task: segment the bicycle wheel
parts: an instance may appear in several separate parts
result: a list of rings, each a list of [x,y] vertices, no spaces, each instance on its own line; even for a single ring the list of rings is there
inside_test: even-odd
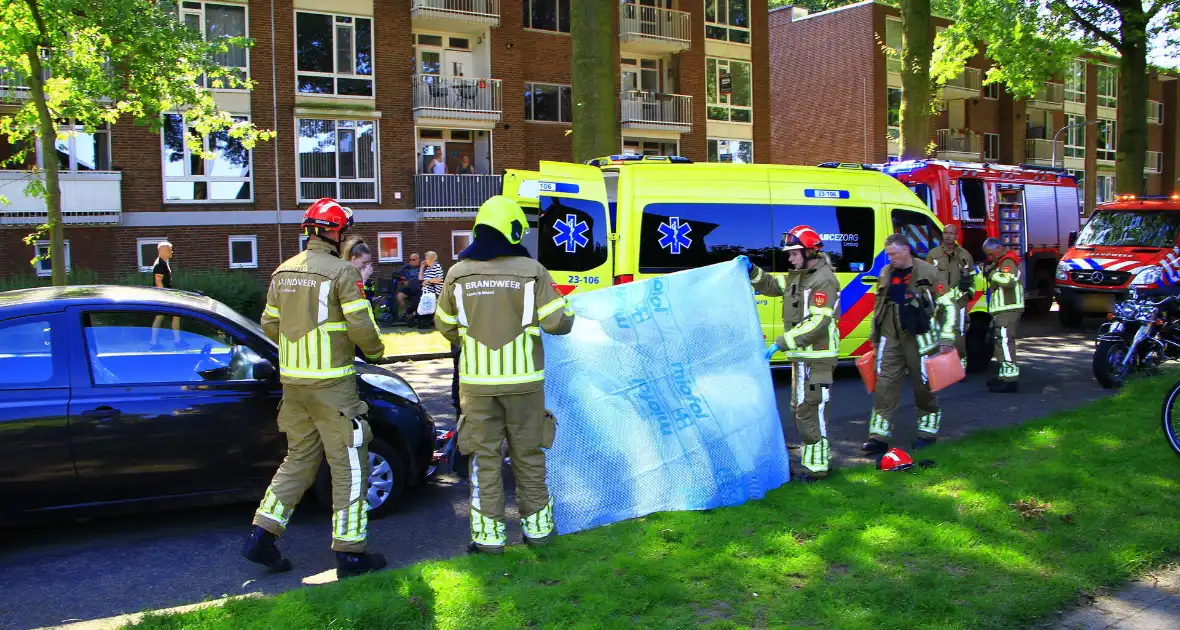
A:
[[[1162,427],[1165,437],[1175,452],[1180,456],[1180,381],[1178,381],[1170,391],[1164,403],[1161,415]]]

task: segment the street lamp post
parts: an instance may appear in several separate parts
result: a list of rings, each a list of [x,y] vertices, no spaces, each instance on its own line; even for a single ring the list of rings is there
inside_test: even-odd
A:
[[[1100,122],[1099,120],[1089,120],[1081,123],[1075,123],[1071,125],[1067,125],[1059,129],[1054,135],[1052,149],[1052,159],[1051,161],[1052,167],[1056,168],[1057,166],[1056,162],[1057,148],[1056,142],[1061,132],[1065,131],[1070,128],[1086,126]]]

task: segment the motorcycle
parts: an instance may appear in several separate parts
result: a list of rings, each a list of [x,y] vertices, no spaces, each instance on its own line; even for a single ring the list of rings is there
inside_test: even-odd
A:
[[[1116,304],[1110,320],[1099,328],[1093,362],[1093,372],[1098,382],[1105,388],[1119,388],[1133,372],[1152,370],[1165,361],[1180,359],[1180,300],[1175,296],[1153,298],[1132,292],[1130,299]]]

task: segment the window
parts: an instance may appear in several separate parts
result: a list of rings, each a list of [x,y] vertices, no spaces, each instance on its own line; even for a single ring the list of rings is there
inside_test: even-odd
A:
[[[1096,126],[1097,140],[1097,159],[1101,161],[1114,161],[1116,157],[1117,134],[1115,121],[1111,120],[1101,120]]]
[[[0,390],[7,390],[61,386],[66,386],[64,374],[56,374],[53,358],[53,340],[51,321],[42,317],[33,318],[22,318],[0,323],[0,375]]]
[[[136,240],[137,246],[137,258],[138,268],[140,272],[151,273],[158,256],[158,244],[162,242],[166,242],[168,238],[139,238]]]
[[[1086,82],[1087,65],[1086,61],[1081,59],[1075,59],[1066,75],[1064,88],[1065,100],[1069,102],[1082,103],[1086,103]]]
[[[195,31],[202,34],[206,42],[213,42],[224,38],[247,37],[247,6],[184,0],[179,9],[181,21]],[[215,59],[218,64],[230,70],[235,70],[239,79],[244,81],[249,75],[247,48],[230,46],[227,51],[216,55]],[[240,87],[233,88],[225,85],[214,85],[215,81],[209,80],[203,76],[198,79],[200,86],[215,89],[244,89]]]
[[[705,0],[705,28],[706,38],[742,44],[750,44],[750,15],[749,0]]]
[[[253,269],[258,267],[257,246],[257,236],[229,236],[229,265],[231,269]]]
[[[897,19],[887,18],[886,22],[885,39],[884,43],[887,50],[885,51],[887,72],[898,74],[901,72],[901,60],[902,38],[903,28],[901,20]]]
[[[900,118],[902,94],[902,89],[891,87],[887,89],[887,135],[890,140],[896,141],[900,139]]]
[[[1117,108],[1118,82],[1118,69],[1112,66],[1100,65],[1098,69],[1097,77],[1098,107]]]
[[[37,261],[35,266],[37,275],[41,277],[48,277],[52,275],[52,270],[53,260],[49,258],[45,258]],[[51,244],[50,241],[37,241],[34,248],[34,257],[49,256]],[[63,246],[64,262],[67,273],[71,270],[70,253],[70,241],[66,239]]]
[[[305,251],[310,237],[306,234],[304,234],[299,236],[299,251]]]
[[[472,231],[452,231],[451,237],[452,243],[452,260],[458,260],[460,254],[473,243]]]
[[[1096,203],[1101,203],[1114,200],[1115,193],[1115,177],[1111,175],[1098,174],[1095,178]]]
[[[253,365],[262,358],[245,347],[236,345],[231,335],[201,320],[190,317],[151,311],[92,311],[84,317],[86,349],[95,385],[119,385],[185,383],[252,379]]]
[[[603,265],[607,260],[608,242],[606,208],[600,203],[589,200],[540,196],[540,213],[538,224],[538,261],[547,268],[573,272],[589,271]]]
[[[1077,189],[1079,201],[1079,210],[1083,209],[1085,202],[1084,186],[1085,178],[1085,170],[1069,170],[1068,172],[1075,177],[1077,184]]]
[[[972,178],[963,178],[958,181],[959,195],[959,205],[962,215],[962,221],[969,222],[986,222],[988,204],[985,186],[983,180]]]
[[[824,245],[823,249],[829,256],[837,273],[857,273],[870,271],[879,246],[875,237],[875,214],[870,208],[836,206],[774,205],[772,209],[773,243],[778,245],[781,241],[782,234],[796,225],[805,224],[812,226],[820,235]],[[785,272],[790,270],[788,255],[774,248],[772,269],[777,272]]]
[[[1066,131],[1066,137],[1064,145],[1064,155],[1068,158],[1077,158],[1081,159],[1085,157],[1086,135],[1085,117],[1078,115],[1066,114],[1066,125],[1071,125]]]
[[[929,208],[933,211],[935,203],[932,192],[930,188],[927,184],[909,182],[906,184],[917,197]]]
[[[1172,248],[1177,244],[1177,235],[1180,230],[1180,217],[1171,212],[1113,211],[1100,211],[1093,215],[1079,234],[1077,245],[1082,246],[1137,247]],[[1107,177],[1100,175],[1099,179]]]
[[[221,130],[208,135],[203,139],[204,150],[214,153],[213,159],[206,160],[192,153],[185,140],[186,132],[193,133],[179,114],[165,114],[163,142],[164,197],[166,202],[207,202],[252,201],[251,169],[251,151],[244,148],[240,142],[229,135],[228,130]],[[235,123],[248,120],[243,116],[234,116]]]
[[[378,262],[382,263],[399,262],[403,260],[402,247],[402,232],[383,232],[378,234],[377,238]]]
[[[523,24],[525,29],[531,29],[570,33],[570,0],[524,0],[522,4],[523,8]]]
[[[297,88],[298,93],[361,97],[372,97],[374,93],[373,68],[373,38],[372,19],[368,18],[305,12],[299,11],[296,15],[296,54]]]
[[[343,201],[377,201],[377,121],[368,120],[298,119],[298,163],[299,197],[301,202],[313,202],[321,198],[328,197]]]
[[[572,122],[572,90],[571,86],[530,83],[526,83],[524,93],[525,119],[536,121],[559,122],[567,123]]]
[[[77,171],[111,171],[111,150],[109,125],[98,128],[88,133],[82,125],[60,125],[55,143],[56,154],[60,170]],[[37,149],[40,150],[40,142]]]
[[[729,122],[752,123],[752,74],[750,62],[717,58],[707,58],[706,62],[707,114],[708,119]]]
[[[931,217],[912,210],[895,209],[892,213],[894,232],[903,235],[909,243],[913,254],[924,259],[928,252],[939,245],[941,238],[941,230]]]
[[[985,132],[984,137],[985,142],[984,157],[985,160],[989,160],[998,161],[1000,152],[1000,134],[986,133]]]
[[[704,266],[733,259],[736,255],[747,255],[755,265],[765,268],[772,267],[774,246],[779,242],[772,226],[770,208],[763,204],[697,203],[655,203],[644,206],[640,228],[639,273],[667,273]]]
[[[752,151],[752,141],[746,140],[708,139],[708,162],[720,162],[746,164],[753,164]]]
[[[983,86],[983,98],[993,100],[999,100],[1001,92],[1001,87],[999,83],[991,83]]]

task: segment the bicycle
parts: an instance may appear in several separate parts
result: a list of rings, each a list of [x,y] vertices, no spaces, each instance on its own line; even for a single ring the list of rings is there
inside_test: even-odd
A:
[[[1177,381],[1165,399],[1161,413],[1162,428],[1166,438],[1175,452],[1180,456],[1180,411],[1173,413],[1173,409],[1180,400],[1180,381]]]

